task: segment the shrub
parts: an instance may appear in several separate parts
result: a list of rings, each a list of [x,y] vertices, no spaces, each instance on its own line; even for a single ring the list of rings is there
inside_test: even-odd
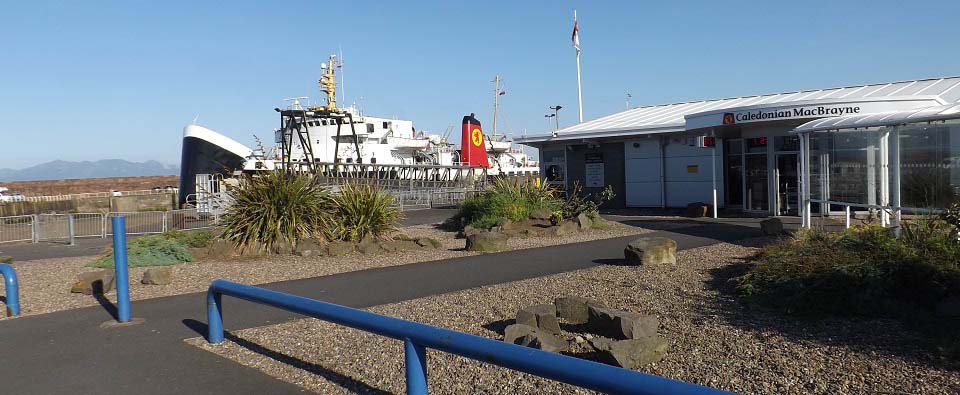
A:
[[[575,218],[582,213],[596,213],[602,205],[615,197],[612,187],[608,185],[602,191],[597,194],[583,194],[582,187],[578,182],[574,182],[573,186],[561,210],[563,219],[570,219]]]
[[[208,246],[213,239],[213,234],[209,231],[205,230],[183,231],[174,229],[164,233],[164,237],[178,241],[187,246],[193,248],[200,248]]]
[[[333,215],[325,218],[323,231],[326,237],[331,240],[359,241],[366,237],[383,238],[397,230],[396,225],[401,218],[401,212],[392,206],[394,200],[393,196],[373,186],[365,184],[346,184],[341,187],[340,193],[333,198]]]
[[[185,262],[191,262],[193,258],[186,244],[174,238],[169,238],[164,235],[150,235],[136,238],[130,241],[127,246],[128,267],[157,266],[162,266]],[[114,254],[112,250],[109,253],[93,262],[88,266],[103,268],[114,266]]]
[[[221,237],[242,248],[252,247],[274,251],[284,244],[295,245],[298,240],[309,238],[317,235],[322,223],[328,218],[331,205],[330,193],[318,183],[317,177],[307,174],[275,171],[254,175],[248,175],[242,178],[237,186],[229,187],[227,192],[234,200],[222,218],[223,230]]]
[[[545,183],[537,184],[513,178],[500,178],[485,192],[467,199],[460,204],[458,213],[454,216],[454,220],[460,220],[477,228],[489,229],[505,218],[514,221],[520,221],[526,219],[533,210],[546,209],[553,211],[560,209],[564,202],[556,197],[556,191]]]

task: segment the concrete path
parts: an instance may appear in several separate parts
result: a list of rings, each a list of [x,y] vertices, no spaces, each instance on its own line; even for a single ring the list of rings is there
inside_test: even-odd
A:
[[[278,394],[303,392],[300,388],[183,343],[183,339],[200,336],[205,332],[205,294],[198,293],[133,302],[133,316],[146,319],[141,325],[103,329],[99,325],[110,320],[113,306],[106,302],[104,308],[86,308],[0,321],[0,388],[3,393],[30,394],[65,393],[212,394],[263,393]],[[617,261],[622,258],[622,247],[634,237],[620,238],[420,263],[346,273],[323,277],[268,284],[269,288],[353,307],[362,308],[477,287],[577,270]],[[659,231],[652,234],[673,238],[685,249],[753,236],[758,231],[752,226],[741,225],[719,226],[702,224],[676,227],[673,231]],[[284,322],[300,316],[276,309],[224,297],[225,328],[234,330]],[[349,381],[340,371],[323,373],[334,379]]]

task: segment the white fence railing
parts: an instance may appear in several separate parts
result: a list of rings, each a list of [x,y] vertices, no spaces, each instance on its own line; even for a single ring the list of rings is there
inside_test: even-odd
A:
[[[93,237],[105,238],[112,234],[111,218],[119,216],[126,217],[127,235],[163,233],[175,229],[180,230],[203,229],[215,226],[218,216],[197,212],[196,208],[180,210],[144,212],[79,213],[61,214],[43,214],[0,217],[0,243],[29,241],[36,242],[44,241],[74,243],[76,238]]]
[[[452,206],[464,200],[468,194],[478,192],[461,188],[442,188],[440,189],[422,189],[391,191],[390,192],[394,197],[394,202],[393,206],[402,211],[433,208],[439,207]]]

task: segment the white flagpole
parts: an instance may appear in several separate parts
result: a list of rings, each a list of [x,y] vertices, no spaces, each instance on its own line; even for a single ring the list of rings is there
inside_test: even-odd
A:
[[[580,53],[580,50],[578,47],[576,50],[577,78],[578,90],[578,101],[579,119],[580,124],[583,122],[582,101],[581,78]],[[574,14],[575,24],[577,23],[577,19],[576,10],[574,10]]]

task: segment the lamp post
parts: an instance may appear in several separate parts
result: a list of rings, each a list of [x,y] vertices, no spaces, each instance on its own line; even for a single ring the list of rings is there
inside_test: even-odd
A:
[[[555,121],[555,130],[559,130],[559,124],[558,111],[563,108],[562,107],[561,105],[557,105],[553,106],[550,106],[549,109],[554,110],[554,114],[552,114],[552,116],[548,115],[547,117],[553,117]]]

